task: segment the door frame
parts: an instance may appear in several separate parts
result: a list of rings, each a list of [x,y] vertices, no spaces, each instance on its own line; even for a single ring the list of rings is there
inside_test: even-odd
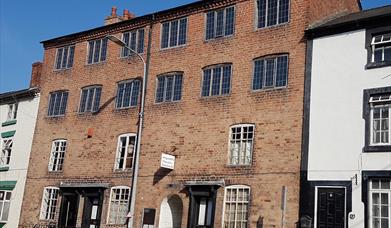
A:
[[[346,186],[324,186],[319,185],[315,186],[315,192],[314,197],[315,195],[314,206],[314,224],[313,222],[314,227],[317,227],[317,215],[318,197],[318,189],[321,188],[327,188],[332,189],[339,188],[344,190],[344,228],[347,228],[347,221],[348,223],[347,216],[347,191]]]

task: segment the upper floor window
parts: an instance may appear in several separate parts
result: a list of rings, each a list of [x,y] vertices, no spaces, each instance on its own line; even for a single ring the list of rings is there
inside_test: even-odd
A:
[[[234,32],[235,10],[234,6],[231,6],[226,8],[212,11],[206,13],[206,40],[221,37],[232,35]]]
[[[225,188],[224,205],[224,221],[223,227],[237,228],[242,227],[248,227],[248,210],[250,198],[250,187],[242,185],[235,185],[233,186],[229,186]]]
[[[54,220],[55,216],[58,199],[59,192],[59,188],[55,187],[45,187],[43,193],[42,201],[41,205],[40,218],[42,220]]]
[[[68,46],[62,47],[57,49],[56,60],[55,65],[55,69],[59,70],[62,69],[68,69],[72,67],[73,65],[74,57],[75,45],[70,45],[72,46]]]
[[[95,112],[99,110],[100,101],[102,88],[101,86],[90,86],[82,89],[79,109],[79,113],[91,112]]]
[[[106,61],[107,47],[107,38],[104,38],[100,39],[89,41],[88,50],[88,64],[90,64],[102,62]]]
[[[12,103],[14,104],[9,104],[8,106],[7,121],[11,120],[15,120],[17,116],[18,104],[19,103]]]
[[[231,83],[232,65],[230,64],[225,64],[221,65],[218,65],[206,68],[203,71],[202,93],[200,94],[204,97],[209,96],[213,96],[229,94],[230,92]]]
[[[8,191],[0,190],[0,223],[6,223],[8,220],[9,213],[11,201],[11,191]]]
[[[127,170],[132,168],[133,164],[134,150],[135,150],[136,136],[135,134],[125,134],[119,136],[118,141],[117,149],[115,166],[115,170]]]
[[[382,62],[391,61],[391,33],[385,33],[387,34],[377,35],[372,38],[371,47],[372,45],[372,62],[378,63]]]
[[[181,99],[182,91],[182,73],[173,73],[175,74],[170,74],[166,75],[158,76],[157,80],[156,99],[156,103],[164,102],[177,101]]]
[[[162,23],[161,45],[161,49],[172,47],[181,46],[186,44],[187,24],[187,18],[181,18],[183,19],[179,19],[167,22]]]
[[[232,126],[230,130],[229,161],[229,165],[250,165],[252,160],[253,149],[254,133],[254,125],[244,124],[242,125],[238,125]]]
[[[284,87],[287,85],[288,71],[288,55],[283,55],[275,57],[270,57],[258,59],[254,60],[253,81],[252,86],[253,90],[272,88]]]
[[[51,171],[61,171],[63,170],[63,166],[66,149],[67,145],[67,141],[65,140],[56,140],[52,142],[52,146],[49,163],[48,170]]]
[[[48,116],[52,117],[57,116],[61,116],[65,115],[66,108],[67,104],[68,96],[68,91],[54,91],[56,92],[51,92],[50,95],[48,111]]]
[[[391,118],[391,93],[387,94],[383,94],[372,96],[370,97],[371,113],[371,125],[372,123],[371,131],[372,137],[371,144],[374,145],[391,145],[391,136],[390,132],[391,124],[390,120]]]
[[[389,211],[391,204],[391,179],[373,179],[370,181],[369,198],[369,207],[370,205],[369,214],[369,221],[370,227],[375,228],[387,228],[391,227],[391,215]]]
[[[262,28],[276,25],[288,22],[289,20],[289,0],[257,0],[257,26],[258,28]]]
[[[116,102],[116,108],[119,109],[132,107],[137,106],[140,87],[140,80],[129,80],[131,81],[126,81],[118,83],[117,93]]]
[[[111,189],[110,198],[108,217],[108,224],[125,224],[126,222],[126,216],[128,211],[128,207],[130,194],[130,188],[125,186],[117,186],[119,187],[114,187]]]
[[[2,149],[0,155],[0,166],[9,166],[11,157],[13,143],[13,139],[11,138],[6,138],[2,140],[2,146],[1,144]]]
[[[143,53],[144,51],[144,29],[137,29],[139,30],[135,30],[128,32],[123,33],[123,41],[127,46],[128,47],[138,53]],[[129,49],[124,47],[122,48],[121,57],[125,57],[130,56],[135,53],[129,51]]]

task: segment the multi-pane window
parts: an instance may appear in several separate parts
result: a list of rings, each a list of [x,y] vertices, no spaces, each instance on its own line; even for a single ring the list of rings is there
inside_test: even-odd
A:
[[[55,69],[59,70],[62,69],[68,69],[72,67],[73,65],[74,58],[75,46],[73,45],[69,46],[62,47],[57,49],[56,60],[55,65]]]
[[[164,102],[177,101],[181,99],[182,93],[182,73],[176,73],[174,74],[170,74],[166,75],[158,76],[157,81],[156,97],[156,101],[157,103]]]
[[[106,60],[107,48],[107,43],[108,39],[106,38],[102,38],[104,39],[100,39],[89,41],[88,50],[88,64],[90,64],[102,62]]]
[[[67,142],[66,140],[56,140],[52,142],[52,147],[51,152],[48,169],[50,171],[62,171],[63,169],[64,157],[66,152]]]
[[[136,139],[136,135],[134,134],[125,134],[119,136],[118,141],[117,149],[115,166],[115,170],[127,170],[132,168]]]
[[[289,0],[257,0],[257,26],[258,28],[262,28],[276,25],[288,22],[289,20]]]
[[[390,223],[391,213],[391,205],[391,184],[390,179],[373,179],[370,181],[369,200],[370,209],[369,211],[370,215],[370,219],[369,223],[371,228],[387,228],[391,227],[391,221]]]
[[[229,94],[230,92],[231,83],[232,65],[230,64],[227,64],[223,65],[219,65],[211,67],[209,67],[203,70],[203,74],[202,91],[201,95],[204,97],[209,96],[213,96]]]
[[[0,223],[6,223],[8,220],[9,213],[11,201],[11,191],[8,191],[0,190]]]
[[[234,6],[231,6],[226,8],[212,11],[206,13],[206,40],[221,37],[232,35],[234,32],[235,13],[235,9]]]
[[[229,186],[225,188],[224,213],[224,223],[223,228],[244,228],[248,227],[248,220],[247,222],[248,214],[248,208],[250,197],[250,187],[241,185],[237,185],[233,186]]]
[[[138,101],[140,86],[140,80],[129,80],[131,81],[127,81],[118,83],[117,93],[116,102],[116,108],[119,109],[133,107],[137,105]]]
[[[13,143],[13,139],[11,138],[7,138],[2,140],[2,149],[0,155],[0,166],[9,166],[11,157]]]
[[[372,45],[372,62],[376,62],[377,63],[387,61],[391,61],[391,33],[387,33],[387,34],[378,35],[373,37],[372,40],[371,47]]]
[[[280,55],[282,56],[262,58],[254,60],[253,81],[252,85],[252,89],[255,90],[271,88],[285,87],[287,85],[288,75],[288,55]]]
[[[250,165],[252,160],[253,147],[254,135],[254,125],[245,124],[243,125],[236,125],[231,127],[230,132],[230,138],[229,161],[229,165]]]
[[[383,94],[379,95],[375,95],[370,98],[371,112],[371,145],[391,145],[391,136],[390,131],[391,125],[390,121],[391,117],[391,94]]]
[[[123,33],[123,42],[132,50],[138,53],[143,53],[144,51],[144,29],[137,29],[139,30],[135,30],[128,32]],[[128,50],[130,49],[123,47],[121,53],[121,57],[125,57],[130,56],[134,53]]]
[[[79,109],[79,113],[90,112],[95,112],[99,110],[102,87],[98,86],[89,86],[91,87],[86,87],[82,89]]]
[[[126,216],[128,212],[128,208],[130,192],[130,188],[125,186],[123,187],[114,187],[111,189],[110,202],[108,220],[108,224],[125,224],[126,222]]]
[[[41,203],[40,219],[43,220],[53,220],[55,217],[56,210],[58,199],[59,192],[59,188],[55,187],[45,187],[43,192],[42,205]]]
[[[161,42],[161,47],[162,49],[166,48],[179,46],[184,45],[186,44],[187,24],[187,18],[181,18],[183,19],[179,19],[167,22],[162,23]]]
[[[15,103],[11,104],[8,104],[8,110],[7,117],[7,121],[11,120],[15,120],[17,116],[18,104],[19,103]]]
[[[61,116],[65,114],[67,104],[68,96],[68,91],[54,91],[56,92],[51,92],[50,95],[48,111],[48,116]]]

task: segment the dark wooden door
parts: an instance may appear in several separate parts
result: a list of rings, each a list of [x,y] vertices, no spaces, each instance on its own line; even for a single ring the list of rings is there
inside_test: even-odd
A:
[[[59,222],[59,227],[62,228],[75,227],[76,225],[78,212],[79,200],[79,195],[75,194],[71,194],[65,193],[64,194],[62,198],[60,211]]]
[[[318,188],[317,212],[317,228],[345,228],[345,189],[341,188]]]
[[[102,199],[101,195],[96,195],[98,196],[86,196],[84,199],[84,205],[82,221],[82,228],[98,228],[100,227],[100,223],[102,206]]]

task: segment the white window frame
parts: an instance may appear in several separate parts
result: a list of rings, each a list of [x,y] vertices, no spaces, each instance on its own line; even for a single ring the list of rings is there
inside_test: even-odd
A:
[[[391,145],[391,93],[388,98],[384,98],[379,100],[374,100],[375,95],[371,96],[369,101],[370,105],[370,146],[386,146]],[[383,142],[378,143],[374,143],[374,135],[373,116],[373,111],[375,107],[386,108],[388,107],[389,116],[388,117],[388,143],[381,143]]]
[[[172,73],[162,74],[157,76],[156,79],[155,98],[155,104],[158,104],[172,102],[178,102],[182,100],[183,94],[183,72],[170,72]],[[181,98],[178,100],[173,100],[175,95],[174,95],[176,83],[176,78],[178,77],[182,77],[180,95]],[[163,78],[164,79],[163,96],[163,101],[157,101],[157,95],[159,82],[159,78]],[[169,77],[172,76],[173,78],[173,88],[171,89],[172,95],[171,99],[166,99],[167,85],[167,78]]]
[[[63,70],[70,69],[73,67],[74,61],[74,55],[73,57],[73,61],[72,66],[68,67],[70,58],[70,51],[72,46],[74,49],[74,51],[73,56],[75,53],[75,44],[71,44],[73,45],[64,46],[56,49],[55,58],[54,67],[55,71],[59,71]],[[64,54],[64,50],[67,49],[68,49],[68,53],[66,61],[66,66],[64,67],[62,67],[62,65]],[[58,53],[61,48],[63,51],[61,57],[61,59],[60,68],[57,68],[58,60]]]
[[[381,62],[385,61],[384,60],[384,55],[385,49],[391,49],[391,38],[387,40],[384,39],[384,36],[391,36],[391,33],[386,33],[384,34],[373,36],[371,44],[372,50],[372,55],[371,62],[375,63],[375,51],[381,49],[382,51],[382,58]],[[381,40],[379,41],[375,41],[376,37],[377,39],[378,37],[382,37],[380,38]],[[376,47],[379,45],[381,45],[381,47]]]
[[[101,58],[103,44],[103,40],[107,38],[99,38],[101,39],[90,40],[87,41],[87,60],[86,58],[87,65],[92,65],[106,62],[107,61],[108,53],[108,45],[109,41],[107,41],[106,52],[106,56],[105,60],[102,61]],[[94,60],[95,52],[95,48],[96,42],[99,40],[101,41],[100,44],[99,54],[98,61],[95,62]],[[93,42],[93,46],[92,57],[91,63],[88,62],[90,50],[91,47],[90,42]]]
[[[116,156],[115,160],[114,171],[122,171],[131,170],[133,167],[135,152],[137,141],[137,135],[134,133],[125,133],[127,134],[122,134],[118,136],[117,145]],[[128,158],[127,156],[129,148],[128,143],[129,145],[129,139],[130,137],[134,137],[135,139],[135,145],[133,145],[133,151],[132,155],[133,155],[131,168],[126,168],[126,161]],[[125,154],[123,160],[124,160],[123,164],[123,168],[119,167],[120,151],[121,138],[124,138],[122,137],[126,137],[127,147],[126,145]]]
[[[121,41],[122,41],[125,43],[124,35],[129,33],[129,43],[128,47],[130,48],[130,44],[132,40],[131,38],[131,34],[134,32],[136,32],[136,46],[135,50],[131,49],[132,50],[139,54],[143,54],[145,51],[145,29],[144,27],[142,28],[136,29],[128,31],[122,33],[121,37]],[[122,46],[120,54],[120,58],[127,58],[135,55],[136,54],[128,50],[128,55],[124,55],[124,50],[128,49]],[[141,41],[143,42],[143,52],[138,52],[138,48],[139,44]],[[141,40],[139,38],[140,30],[143,30],[144,32],[144,40]]]
[[[51,172],[55,172],[62,171],[63,169],[65,158],[65,156],[68,144],[66,139],[58,139],[52,141],[52,144],[50,156],[48,167],[48,171]],[[57,142],[59,145],[59,151],[55,150],[57,146],[56,145]],[[62,159],[62,162],[61,167],[58,162]],[[65,147],[64,151],[60,148]],[[54,163],[56,163],[55,167],[53,167],[54,165]],[[65,146],[62,145],[65,143]],[[56,160],[57,162],[54,161]]]
[[[117,208],[117,213],[115,218],[115,222],[113,223],[110,221],[112,201],[115,200],[116,202],[123,203],[121,200],[112,199],[114,190],[120,190],[122,194],[124,191],[129,190],[126,206],[128,208],[130,197],[131,192],[131,188],[127,186],[115,186],[110,189],[110,198],[108,207],[107,218],[107,224],[121,224],[117,222],[120,219],[119,212],[120,207]],[[125,218],[127,213],[127,211],[125,214]],[[121,197],[123,195],[120,195],[120,199]],[[126,218],[125,219],[126,221]]]
[[[266,0],[265,21],[265,26],[263,27],[259,27],[258,14],[259,16],[258,9],[258,0],[255,0],[255,30],[258,30],[270,28],[278,26],[283,25],[290,23],[291,17],[291,1],[293,0],[289,0],[288,7],[288,18],[287,22],[285,22],[279,23],[279,12],[280,4],[279,0],[277,2],[277,21],[275,25],[271,25],[269,26],[267,25],[268,21],[268,0]]]
[[[2,202],[0,209],[0,223],[6,223],[8,221],[10,213],[12,197],[12,191],[4,190],[0,190],[2,192],[4,192],[3,200],[0,200],[0,202]],[[4,214],[5,203],[7,203],[9,204],[8,211],[8,215],[6,220],[4,220],[2,219]],[[9,194],[10,195],[9,199],[8,199],[5,197]]]
[[[231,166],[250,166],[252,163],[254,150],[255,134],[255,124],[236,124],[231,126],[230,127],[229,131],[228,150],[228,165]],[[233,140],[232,135],[233,131],[233,128],[238,128],[240,127],[241,129],[240,146],[238,154],[239,158],[240,157],[242,152],[243,149],[242,148],[246,149],[247,148],[243,146],[245,145],[243,142],[243,128],[246,127],[253,127],[253,133],[251,150],[250,159],[248,163],[248,165],[246,162],[242,163],[240,163],[240,158],[237,159],[239,159],[239,160],[237,164],[232,163],[231,160],[231,156],[232,152],[231,143]],[[250,141],[247,139],[246,143],[248,143]]]
[[[9,121],[16,120],[17,116],[18,107],[18,103],[11,103],[13,104],[8,104],[8,106],[7,121]]]
[[[54,220],[56,215],[57,206],[59,199],[59,188],[57,187],[45,187],[43,191],[40,213],[40,220]]]
[[[125,80],[117,83],[117,87],[115,103],[115,109],[119,110],[124,109],[126,109],[136,107],[138,106],[140,98],[142,83],[143,83],[141,80],[137,79],[132,79],[128,80]],[[130,97],[129,106],[125,106],[124,103],[125,91],[123,92],[124,94],[122,98],[121,106],[119,108],[118,106],[117,99],[119,99],[118,95],[119,91],[119,86],[123,84],[128,84],[126,83],[131,83],[132,85],[130,92]],[[135,84],[134,84],[137,80],[139,84],[139,85],[136,104],[134,105],[132,105],[132,97],[133,91],[135,88]]]
[[[0,167],[8,167],[10,166],[12,153],[14,140],[13,137],[8,137],[10,138],[5,138],[1,139],[1,144],[0,161]],[[9,149],[8,155],[4,152],[7,150],[8,151]],[[7,164],[6,160],[9,160]],[[12,146],[9,146],[10,145]]]
[[[94,107],[96,100],[97,89],[99,88],[101,89],[100,93],[98,109],[99,110],[101,96],[102,94],[102,90],[103,90],[101,85],[90,85],[92,86],[88,86],[81,88],[80,95],[78,111],[79,114],[86,113],[92,113],[97,111],[94,111]],[[84,90],[87,90],[87,94],[86,101],[85,105],[84,110],[81,110],[82,95]],[[87,102],[91,95],[90,91],[91,89],[95,89],[93,90],[92,99],[92,103],[91,108],[89,111],[87,108]]]
[[[373,220],[372,199],[372,193],[379,193],[379,198],[380,204],[381,206],[381,193],[389,194],[388,195],[388,227],[391,227],[391,179],[389,178],[373,178],[375,179],[371,179],[368,183],[369,184],[368,189],[369,189],[368,194],[368,198],[369,204],[368,202],[369,222],[369,228],[374,228],[372,224]],[[374,189],[372,188],[372,184],[373,180],[388,180],[389,182],[390,188],[388,189],[384,189],[378,188],[380,189]],[[379,217],[383,218],[381,215],[381,211],[379,211]],[[380,225],[381,227],[381,222]]]
[[[188,17],[184,17],[176,19],[170,21],[166,21],[161,23],[160,27],[160,49],[163,50],[180,47],[186,46],[188,41],[187,38],[189,26],[188,24],[189,22]],[[178,21],[177,38],[177,45],[173,46],[170,45],[171,35],[171,28],[172,24],[174,21]],[[186,19],[186,28],[185,39],[185,43],[180,45],[178,44],[179,42],[180,21],[184,19]],[[164,24],[167,23],[169,24],[168,35],[168,46],[166,47],[162,47],[163,29],[163,24]]]
[[[67,90],[57,90],[59,91],[54,91],[49,93],[48,107],[47,112],[47,116],[50,117],[60,117],[65,116],[69,99],[69,91]],[[54,100],[52,109],[56,108],[55,107],[56,102],[59,96],[60,93],[61,95],[59,107],[59,114],[50,114],[49,112],[51,103],[52,95],[55,94],[56,94]],[[61,110],[62,105],[63,106],[65,105],[64,109],[64,114],[60,114]],[[64,103],[64,94],[67,94],[67,99],[65,104]]]
[[[205,98],[223,96],[227,96],[231,94],[232,92],[232,86],[233,68],[233,64],[231,63],[227,63],[225,64],[221,64],[213,65],[206,67],[205,66],[202,70],[201,92],[201,98]],[[224,67],[227,67],[225,66],[230,66],[231,71],[230,72],[230,78],[229,93],[223,94],[222,95],[223,83]],[[213,85],[214,71],[218,68],[222,69],[221,70],[220,75],[220,80],[219,93],[216,95],[212,95]],[[203,96],[203,88],[205,77],[205,71],[207,70],[211,70],[211,75],[209,84],[209,88],[208,95]]]
[[[247,215],[246,219],[247,227],[249,226],[249,209],[251,198],[251,187],[246,185],[232,185],[224,188],[224,199],[222,215],[222,228],[226,227],[225,226],[225,222],[226,218],[225,219],[226,204],[229,203],[234,203],[236,204],[234,224],[234,228],[241,228],[241,226],[236,226],[237,219],[236,219],[238,208],[239,207],[237,207],[239,203],[243,204],[247,204]],[[240,189],[248,189],[248,199],[247,201],[243,200],[242,201],[238,201],[238,194],[236,194],[236,200],[227,202],[227,190],[230,189],[234,189],[237,191]]]
[[[213,10],[206,12],[204,17],[205,19],[205,35],[204,37],[205,41],[208,41],[226,37],[234,36],[235,34],[236,16],[236,9],[235,5],[231,5],[223,8]],[[234,12],[233,25],[233,33],[229,35],[225,35],[226,27],[226,17],[227,9],[229,8],[233,8]],[[213,37],[208,39],[207,36],[207,23],[208,13],[209,13],[212,12],[214,13],[214,20],[213,25],[214,23],[213,29],[214,35]],[[217,22],[217,12],[219,11],[222,10],[223,12],[223,35],[219,36],[216,36]]]

